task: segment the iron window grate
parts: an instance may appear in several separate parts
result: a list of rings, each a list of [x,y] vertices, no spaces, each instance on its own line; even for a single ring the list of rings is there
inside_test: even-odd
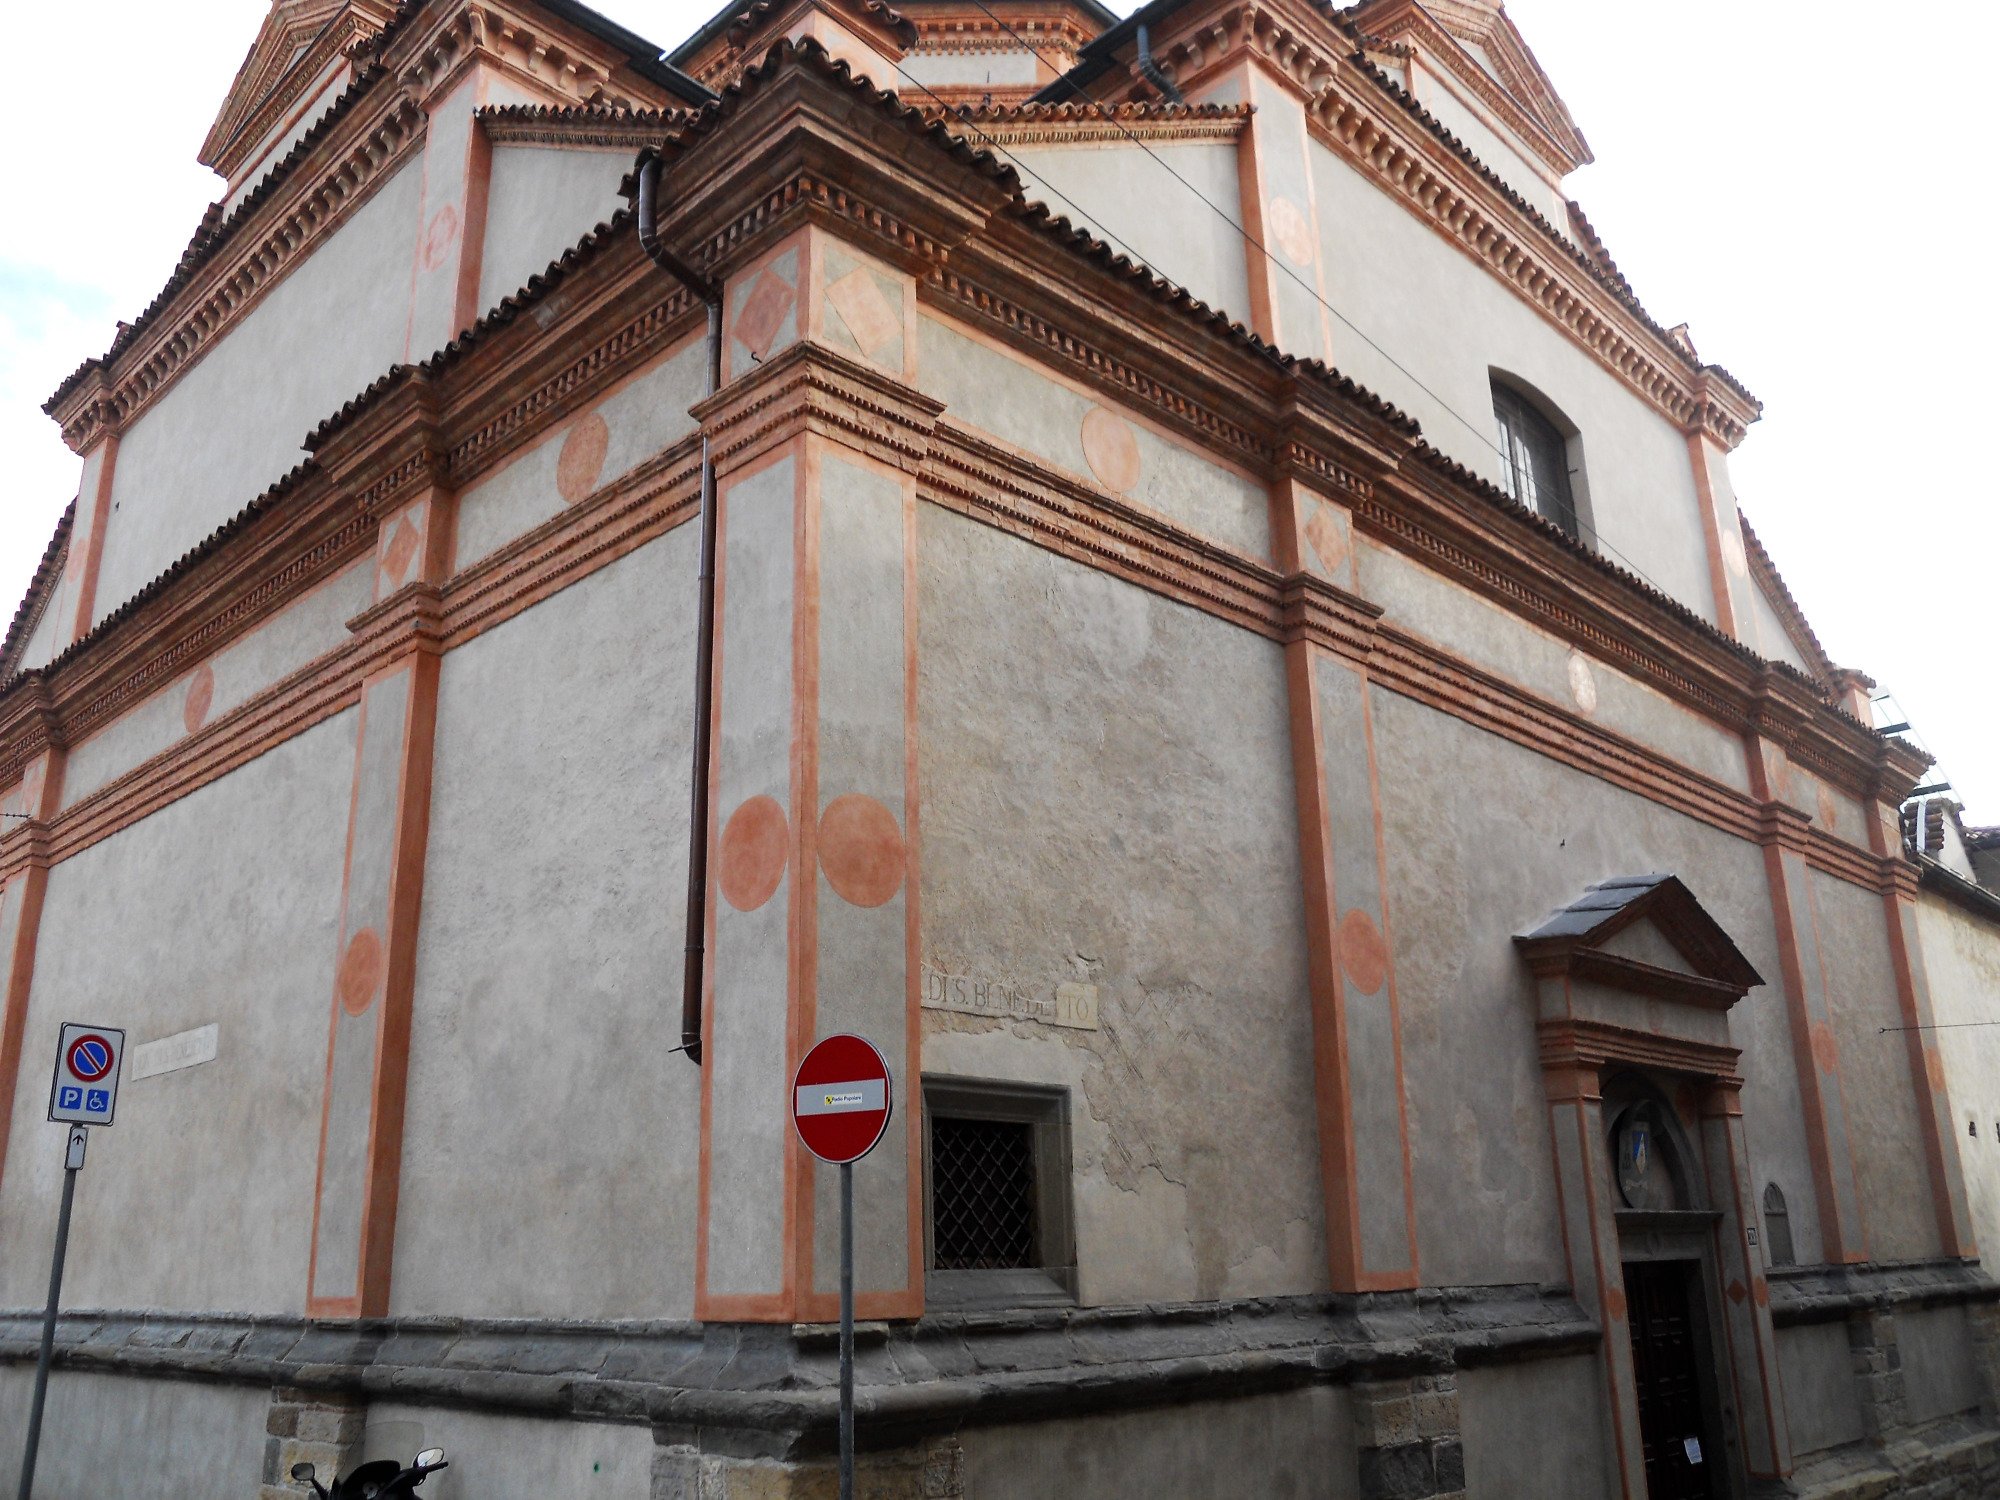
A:
[[[1027,1122],[932,1117],[932,1175],[934,1268],[940,1270],[992,1270],[1029,1269],[1037,1266],[1033,1130]]]

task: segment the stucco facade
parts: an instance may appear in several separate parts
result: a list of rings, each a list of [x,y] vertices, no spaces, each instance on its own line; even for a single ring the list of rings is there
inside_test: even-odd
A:
[[[1590,151],[1508,17],[1485,0],[1381,0],[1334,14],[1286,0],[1159,0],[1123,23],[1087,1],[767,0],[661,53],[569,0],[278,0],[203,151],[228,186],[159,302],[51,397],[81,483],[0,657],[0,1454],[18,1440],[62,1171],[40,1081],[61,1020],[115,1024],[171,1063],[133,1077],[80,1182],[39,1497],[102,1494],[91,1447],[133,1446],[121,1493],[287,1495],[296,1458],[330,1468],[442,1442],[454,1461],[427,1496],[734,1500],[825,1494],[834,1427],[835,1181],[798,1146],[785,1111],[793,1067],[817,1036],[861,1030],[892,1060],[900,1108],[857,1180],[864,1492],[920,1500],[1038,1495],[1401,1497],[2000,1493],[2000,1293],[1980,1255],[2000,1234],[2000,1110],[1979,1030],[2000,988],[2000,918],[1976,829],[1944,851],[1898,821],[1924,758],[1868,726],[1866,679],[1830,663],[1737,507],[1726,464],[1759,412],[1745,387],[1646,315],[1561,183]],[[960,1115],[1018,1132],[1033,1187],[1016,1260],[966,1267],[941,1251],[942,1128]],[[1569,521],[1534,507],[1493,435],[1502,391],[1542,412],[1574,491]],[[716,295],[719,385],[711,392],[704,301],[643,249],[633,215],[640,177],[659,182],[658,236]],[[705,472],[713,475],[714,612],[697,610]]]

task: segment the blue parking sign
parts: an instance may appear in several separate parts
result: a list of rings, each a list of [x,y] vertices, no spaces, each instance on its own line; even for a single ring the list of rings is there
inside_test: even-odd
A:
[[[48,1118],[53,1122],[81,1125],[109,1126],[113,1123],[125,1047],[125,1033],[122,1029],[71,1022],[62,1024],[54,1077],[52,1081]]]

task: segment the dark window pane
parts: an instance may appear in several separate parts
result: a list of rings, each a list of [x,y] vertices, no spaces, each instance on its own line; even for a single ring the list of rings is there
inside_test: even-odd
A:
[[[1768,1183],[1764,1193],[1763,1202],[1769,1264],[1776,1266],[1794,1265],[1796,1260],[1786,1201],[1781,1191],[1775,1183]]]
[[[933,1268],[940,1270],[1028,1269],[1036,1267],[1032,1128],[1028,1123],[932,1117]]]
[[[1505,460],[1505,488],[1513,498],[1544,516],[1573,536],[1579,533],[1578,519],[1569,480],[1566,438],[1548,419],[1514,391],[1496,384],[1492,391],[1501,452]]]

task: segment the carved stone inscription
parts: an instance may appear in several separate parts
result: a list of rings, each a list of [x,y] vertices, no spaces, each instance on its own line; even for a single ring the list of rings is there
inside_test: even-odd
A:
[[[1052,993],[1014,981],[951,973],[928,959],[922,966],[922,1005],[929,1009],[1095,1031],[1099,1029],[1097,988],[1094,984],[1066,982],[1055,984]]]

